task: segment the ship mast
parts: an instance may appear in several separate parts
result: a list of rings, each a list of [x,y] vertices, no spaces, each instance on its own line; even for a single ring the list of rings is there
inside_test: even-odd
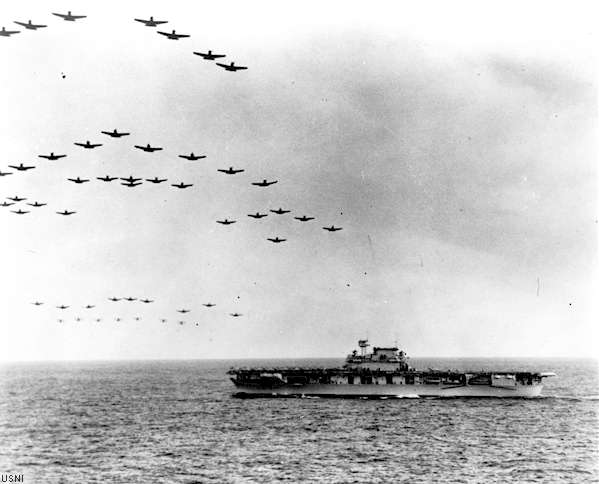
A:
[[[358,344],[361,350],[361,356],[363,359],[365,358],[366,350],[367,347],[370,346],[367,339],[363,339],[358,341]]]

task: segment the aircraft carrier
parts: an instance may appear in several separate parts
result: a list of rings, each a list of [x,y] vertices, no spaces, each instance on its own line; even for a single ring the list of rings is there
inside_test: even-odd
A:
[[[410,367],[407,355],[396,347],[373,347],[372,352],[367,353],[368,340],[359,340],[360,354],[355,350],[346,359],[345,365],[337,368],[232,368],[228,372],[237,390],[234,396],[242,398],[261,397],[307,397],[375,398],[462,397],[537,397],[541,394],[544,378],[557,375],[551,372],[495,371],[418,370]]]

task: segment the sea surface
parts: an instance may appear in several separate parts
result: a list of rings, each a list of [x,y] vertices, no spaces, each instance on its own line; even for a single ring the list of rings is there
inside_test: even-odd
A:
[[[479,370],[483,368],[555,371],[559,377],[547,379],[542,399],[442,399],[358,400],[326,399],[232,399],[233,386],[225,373],[230,366],[338,366],[341,360],[81,362],[63,363],[17,363],[0,365],[0,473],[24,474],[25,483],[163,483],[292,482],[504,483],[549,482],[580,483],[599,482],[599,375],[596,361],[579,359],[434,359],[412,358],[412,366]]]

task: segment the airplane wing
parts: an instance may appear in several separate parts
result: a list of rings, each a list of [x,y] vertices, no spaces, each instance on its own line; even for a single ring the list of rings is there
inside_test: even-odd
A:
[[[242,66],[233,66],[233,69],[236,70],[244,70],[248,69],[248,67]]]
[[[134,20],[145,24],[149,22],[149,21],[141,19],[134,19]]]
[[[57,13],[52,13],[53,15],[63,18],[67,18],[68,16],[68,15]]]
[[[80,15],[71,15],[70,18],[75,19],[79,19],[86,18],[86,16]]]
[[[217,61],[216,65],[217,65],[224,68],[228,68],[229,66],[230,65],[219,63]]]
[[[157,25],[168,23],[168,21],[154,21],[154,24]]]
[[[167,32],[157,31],[157,33],[162,35],[167,36],[171,35],[171,34]]]
[[[29,26],[27,25],[29,24],[17,21],[14,21],[15,24],[25,27]]]
[[[177,37],[178,38],[186,38],[191,36],[188,34],[175,34],[173,35]]]

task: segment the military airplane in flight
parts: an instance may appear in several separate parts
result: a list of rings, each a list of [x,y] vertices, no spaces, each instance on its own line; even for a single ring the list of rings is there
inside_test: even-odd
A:
[[[18,171],[25,171],[36,168],[34,167],[36,166],[27,166],[23,165],[23,163],[18,164],[20,165],[9,165],[9,168],[12,168],[17,170]]]
[[[0,206],[5,207],[11,206],[15,204],[13,203],[9,203],[5,201],[3,201],[0,205]]]
[[[5,176],[14,174],[11,172],[2,172],[0,169],[0,176]]]
[[[124,299],[130,302],[133,301],[134,301],[138,298],[129,297],[128,297],[124,298]]]
[[[186,184],[182,182],[178,183],[180,184],[171,184],[171,186],[181,189],[184,189],[193,186],[193,184]]]
[[[8,197],[6,198],[14,202],[18,202],[27,200],[27,198],[25,198],[16,196],[14,197]]]
[[[3,26],[2,28],[0,31],[0,36],[3,36],[8,37],[15,34],[20,33],[20,31],[7,31]]]
[[[27,205],[34,207],[41,207],[47,205],[46,203],[41,203],[36,201],[33,203],[27,203]]]
[[[236,313],[231,313],[229,314],[233,317],[239,317],[243,315],[240,313],[234,312]]]
[[[23,211],[22,209],[18,209],[17,211],[12,210],[11,212],[16,214],[21,215],[29,213],[29,211]]]
[[[314,217],[308,217],[304,215],[300,217],[295,217],[293,218],[299,221],[304,222],[312,220],[314,220]]]
[[[163,323],[166,323],[167,321],[167,319],[162,318],[159,320]]]
[[[237,222],[233,220],[229,220],[226,218],[223,220],[217,220],[216,222],[220,224],[227,225],[233,224]]]
[[[77,184],[81,184],[91,181],[88,179],[81,179],[78,175],[77,178],[69,178],[66,180],[71,181]]]
[[[26,23],[24,22],[14,21],[14,23],[19,25],[29,30],[36,30],[40,28],[44,28],[48,26],[46,25],[36,24],[32,24],[31,20],[27,20],[29,21]]]
[[[108,175],[107,175],[103,177],[95,177],[99,180],[106,182],[110,182],[115,180],[119,178],[117,177],[111,177]]]
[[[333,225],[329,226],[331,227],[321,227],[325,230],[330,231],[328,232],[333,232],[338,231],[343,229],[340,227],[336,227]]]
[[[88,140],[84,143],[76,142],[74,143],[75,145],[80,146],[87,149],[91,149],[102,146],[103,145],[98,143],[94,144],[90,143],[90,141]]]
[[[120,184],[127,187],[136,187],[142,184],[142,182],[124,182]]]
[[[160,179],[157,177],[152,178],[154,179],[146,179],[146,181],[156,184],[158,184],[167,181],[167,179]]]
[[[57,306],[57,308],[63,310],[69,308],[69,306],[61,305],[59,306]]]
[[[232,175],[245,171],[244,169],[235,169],[232,167],[227,168],[229,169],[217,169],[217,171],[231,175]]]
[[[48,159],[46,160],[54,161],[67,156],[68,155],[55,155],[54,152],[51,152],[50,155],[38,155],[38,157]]]
[[[139,19],[133,19],[136,21],[144,24],[145,26],[150,27],[154,27],[159,25],[162,24],[168,23],[168,21],[153,20],[155,19],[151,15],[149,20]]]
[[[227,64],[217,63],[215,64],[223,68],[228,71],[234,72],[238,70],[243,70],[248,69],[248,67],[240,66],[236,66],[233,61],[229,64]]]
[[[114,302],[119,301],[120,301],[121,298],[111,297],[112,298],[107,298],[110,300]]]
[[[197,52],[193,52],[194,54],[202,57],[203,59],[208,60],[213,60],[226,57],[226,55],[220,54],[213,54],[211,50],[207,50],[209,51],[207,53]]]
[[[135,178],[130,175],[129,177],[121,177],[120,180],[122,180],[128,183],[134,183],[142,180],[140,179],[142,178]]]
[[[140,301],[147,304],[149,303],[153,303],[154,302],[153,300],[145,299],[141,299]]]
[[[292,212],[289,210],[284,210],[281,208],[279,208],[275,210],[271,209],[270,212],[275,213],[280,215],[283,214]]]
[[[77,213],[74,211],[69,211],[65,209],[64,211],[60,212],[55,212],[58,214],[65,216],[71,215]]]
[[[270,181],[265,180],[267,179],[263,179],[263,181],[259,182],[252,182],[252,185],[256,186],[265,187],[278,183],[278,180]]]
[[[177,312],[184,314],[190,312],[190,310],[186,309],[178,309]]]
[[[202,305],[209,308],[212,307],[213,307],[217,304],[212,303],[208,302],[210,303],[205,303]]]
[[[32,302],[31,304],[37,306],[43,305],[43,302],[35,301],[36,302]]]
[[[153,147],[149,144],[145,145],[147,146],[135,145],[133,146],[136,148],[142,150],[146,152],[152,152],[161,150],[164,148],[158,147]]]
[[[190,161],[195,161],[201,159],[206,158],[206,155],[194,155],[193,151],[190,155],[179,155],[179,157]]]
[[[57,321],[58,323],[62,323],[65,321],[62,319],[58,319]]]
[[[248,217],[251,217],[257,219],[258,219],[269,216],[266,214],[264,214],[257,212],[254,214],[248,214]]]
[[[117,129],[112,130],[114,131],[101,131],[101,133],[109,136],[115,138],[119,138],[121,137],[130,135],[130,133],[122,132],[118,132]]]
[[[89,304],[85,306],[85,309],[91,309],[95,307],[94,305],[89,305]]]
[[[288,239],[282,239],[277,236],[278,237],[272,238],[268,238],[266,239],[274,243],[280,243],[285,241]]]
[[[63,18],[66,21],[74,21],[79,19],[86,18],[86,16],[80,15],[72,15],[71,11],[67,11],[69,12],[67,14],[53,13],[52,14],[59,17]]]
[[[159,31],[156,33],[163,35],[172,40],[178,40],[181,38],[191,37],[187,34],[175,34],[177,33],[174,29],[171,33]]]

